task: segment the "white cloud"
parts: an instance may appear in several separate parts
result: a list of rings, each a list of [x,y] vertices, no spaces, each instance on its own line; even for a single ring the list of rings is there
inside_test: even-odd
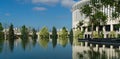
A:
[[[38,3],[49,4],[55,4],[59,2],[59,0],[32,0],[32,3]]]
[[[43,7],[34,7],[33,10],[36,11],[44,11],[48,9],[44,7]]]
[[[70,9],[75,2],[76,4],[76,1],[72,0],[61,0],[61,5],[65,7],[70,7]]]
[[[37,5],[42,4],[51,6],[52,5],[57,5],[59,2],[61,5],[61,6],[65,7],[69,8],[67,7],[71,8],[74,3],[76,3],[76,1],[74,0],[17,0],[20,1],[25,1],[23,2],[27,1],[26,2],[30,1],[34,4],[39,4]]]

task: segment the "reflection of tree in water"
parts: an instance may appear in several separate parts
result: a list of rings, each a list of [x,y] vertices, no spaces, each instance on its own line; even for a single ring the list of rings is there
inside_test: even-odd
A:
[[[67,37],[63,38],[61,38],[63,37],[59,38],[60,45],[62,45],[63,47],[67,47],[66,46],[68,42],[68,38]]]
[[[91,49],[88,51],[88,57],[91,59],[99,59],[100,55],[99,51],[94,51],[93,48],[89,48]]]
[[[58,36],[56,27],[53,27],[52,31],[52,35],[51,39],[52,37],[52,42],[53,48],[55,48],[57,44],[57,40]]]
[[[36,45],[37,35],[36,33],[38,32],[33,28],[32,31],[32,45],[35,46]]]
[[[29,40],[27,39],[22,39],[21,42],[23,50],[25,50],[29,42]]]
[[[108,59],[107,56],[106,52],[104,51],[103,50],[101,54],[99,51],[94,51],[93,48],[90,48],[90,50],[82,52],[83,53],[78,52],[77,55],[79,59],[85,59],[86,56],[87,58],[88,59]]]
[[[119,49],[115,49],[115,53],[116,52],[118,57],[114,57],[117,59],[119,59],[120,57],[120,50]]]
[[[0,54],[2,52],[4,43],[4,39],[0,39]]]
[[[49,39],[43,38],[41,39],[39,39],[39,43],[41,47],[45,48],[49,47],[48,46]]]
[[[33,47],[36,45],[37,41],[37,39],[32,39],[32,43]]]
[[[9,42],[9,48],[11,52],[13,52],[14,46],[14,40],[8,40]]]
[[[69,37],[70,44],[72,45],[73,43],[73,30],[71,29]]]
[[[53,48],[55,48],[57,44],[57,39],[53,38],[52,41]]]

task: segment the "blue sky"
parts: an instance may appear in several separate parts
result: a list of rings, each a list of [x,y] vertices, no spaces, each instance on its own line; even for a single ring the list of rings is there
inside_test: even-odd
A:
[[[70,29],[72,25],[72,19],[71,6],[79,0],[0,0],[0,22],[4,23],[2,24],[6,24],[10,25],[8,24],[13,23],[14,25],[14,27],[19,27],[23,25],[24,25],[36,28],[43,28],[41,27],[46,26],[50,29],[54,26],[58,28],[58,29],[63,27],[64,26]]]

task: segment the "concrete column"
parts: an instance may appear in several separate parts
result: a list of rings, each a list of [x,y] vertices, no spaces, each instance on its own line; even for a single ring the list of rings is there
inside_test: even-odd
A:
[[[92,47],[92,44],[90,44],[90,47]]]
[[[96,51],[98,51],[98,44],[96,44]]]
[[[120,51],[120,47],[119,45],[119,49]]]
[[[104,38],[106,38],[106,34],[104,34]]]
[[[113,31],[113,24],[110,24],[110,31]]]
[[[85,42],[85,47],[89,46],[88,45],[88,42]]]
[[[83,42],[81,42],[81,46],[83,46]]]
[[[96,31],[98,31],[98,27],[96,27]]]
[[[105,45],[102,46],[104,51],[105,48]]]
[[[105,26],[103,26],[103,32],[105,32]]]
[[[86,27],[85,32],[88,32],[88,28],[87,29]]]
[[[81,27],[81,31],[83,31],[83,27]]]
[[[113,49],[113,45],[110,45],[110,48]]]

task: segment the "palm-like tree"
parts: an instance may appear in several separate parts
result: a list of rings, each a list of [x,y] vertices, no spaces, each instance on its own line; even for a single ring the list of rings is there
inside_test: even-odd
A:
[[[93,37],[93,26],[97,24],[100,24],[101,21],[103,21],[102,23],[105,23],[106,20],[106,18],[102,12],[100,12],[100,10],[99,10],[101,8],[100,4],[97,4],[98,2],[96,2],[96,0],[90,0],[91,3],[87,5],[85,5],[82,7],[80,12],[82,12],[86,17],[89,18],[89,22],[88,22],[92,27],[91,27],[92,33],[91,33],[91,39]],[[103,18],[104,17],[104,18]],[[103,18],[103,19],[102,18]]]
[[[84,24],[83,21],[84,20],[80,21],[79,21],[77,25],[77,27],[80,31],[81,30],[81,26]]]
[[[95,22],[94,16],[92,14],[92,10],[93,12],[92,7],[89,6],[91,5],[84,5],[81,9],[80,13],[81,11],[86,17],[87,18],[91,19],[89,21],[89,22],[92,26],[91,31],[92,29],[92,34],[90,35],[93,35],[93,26]],[[92,36],[91,37],[92,39]]]

